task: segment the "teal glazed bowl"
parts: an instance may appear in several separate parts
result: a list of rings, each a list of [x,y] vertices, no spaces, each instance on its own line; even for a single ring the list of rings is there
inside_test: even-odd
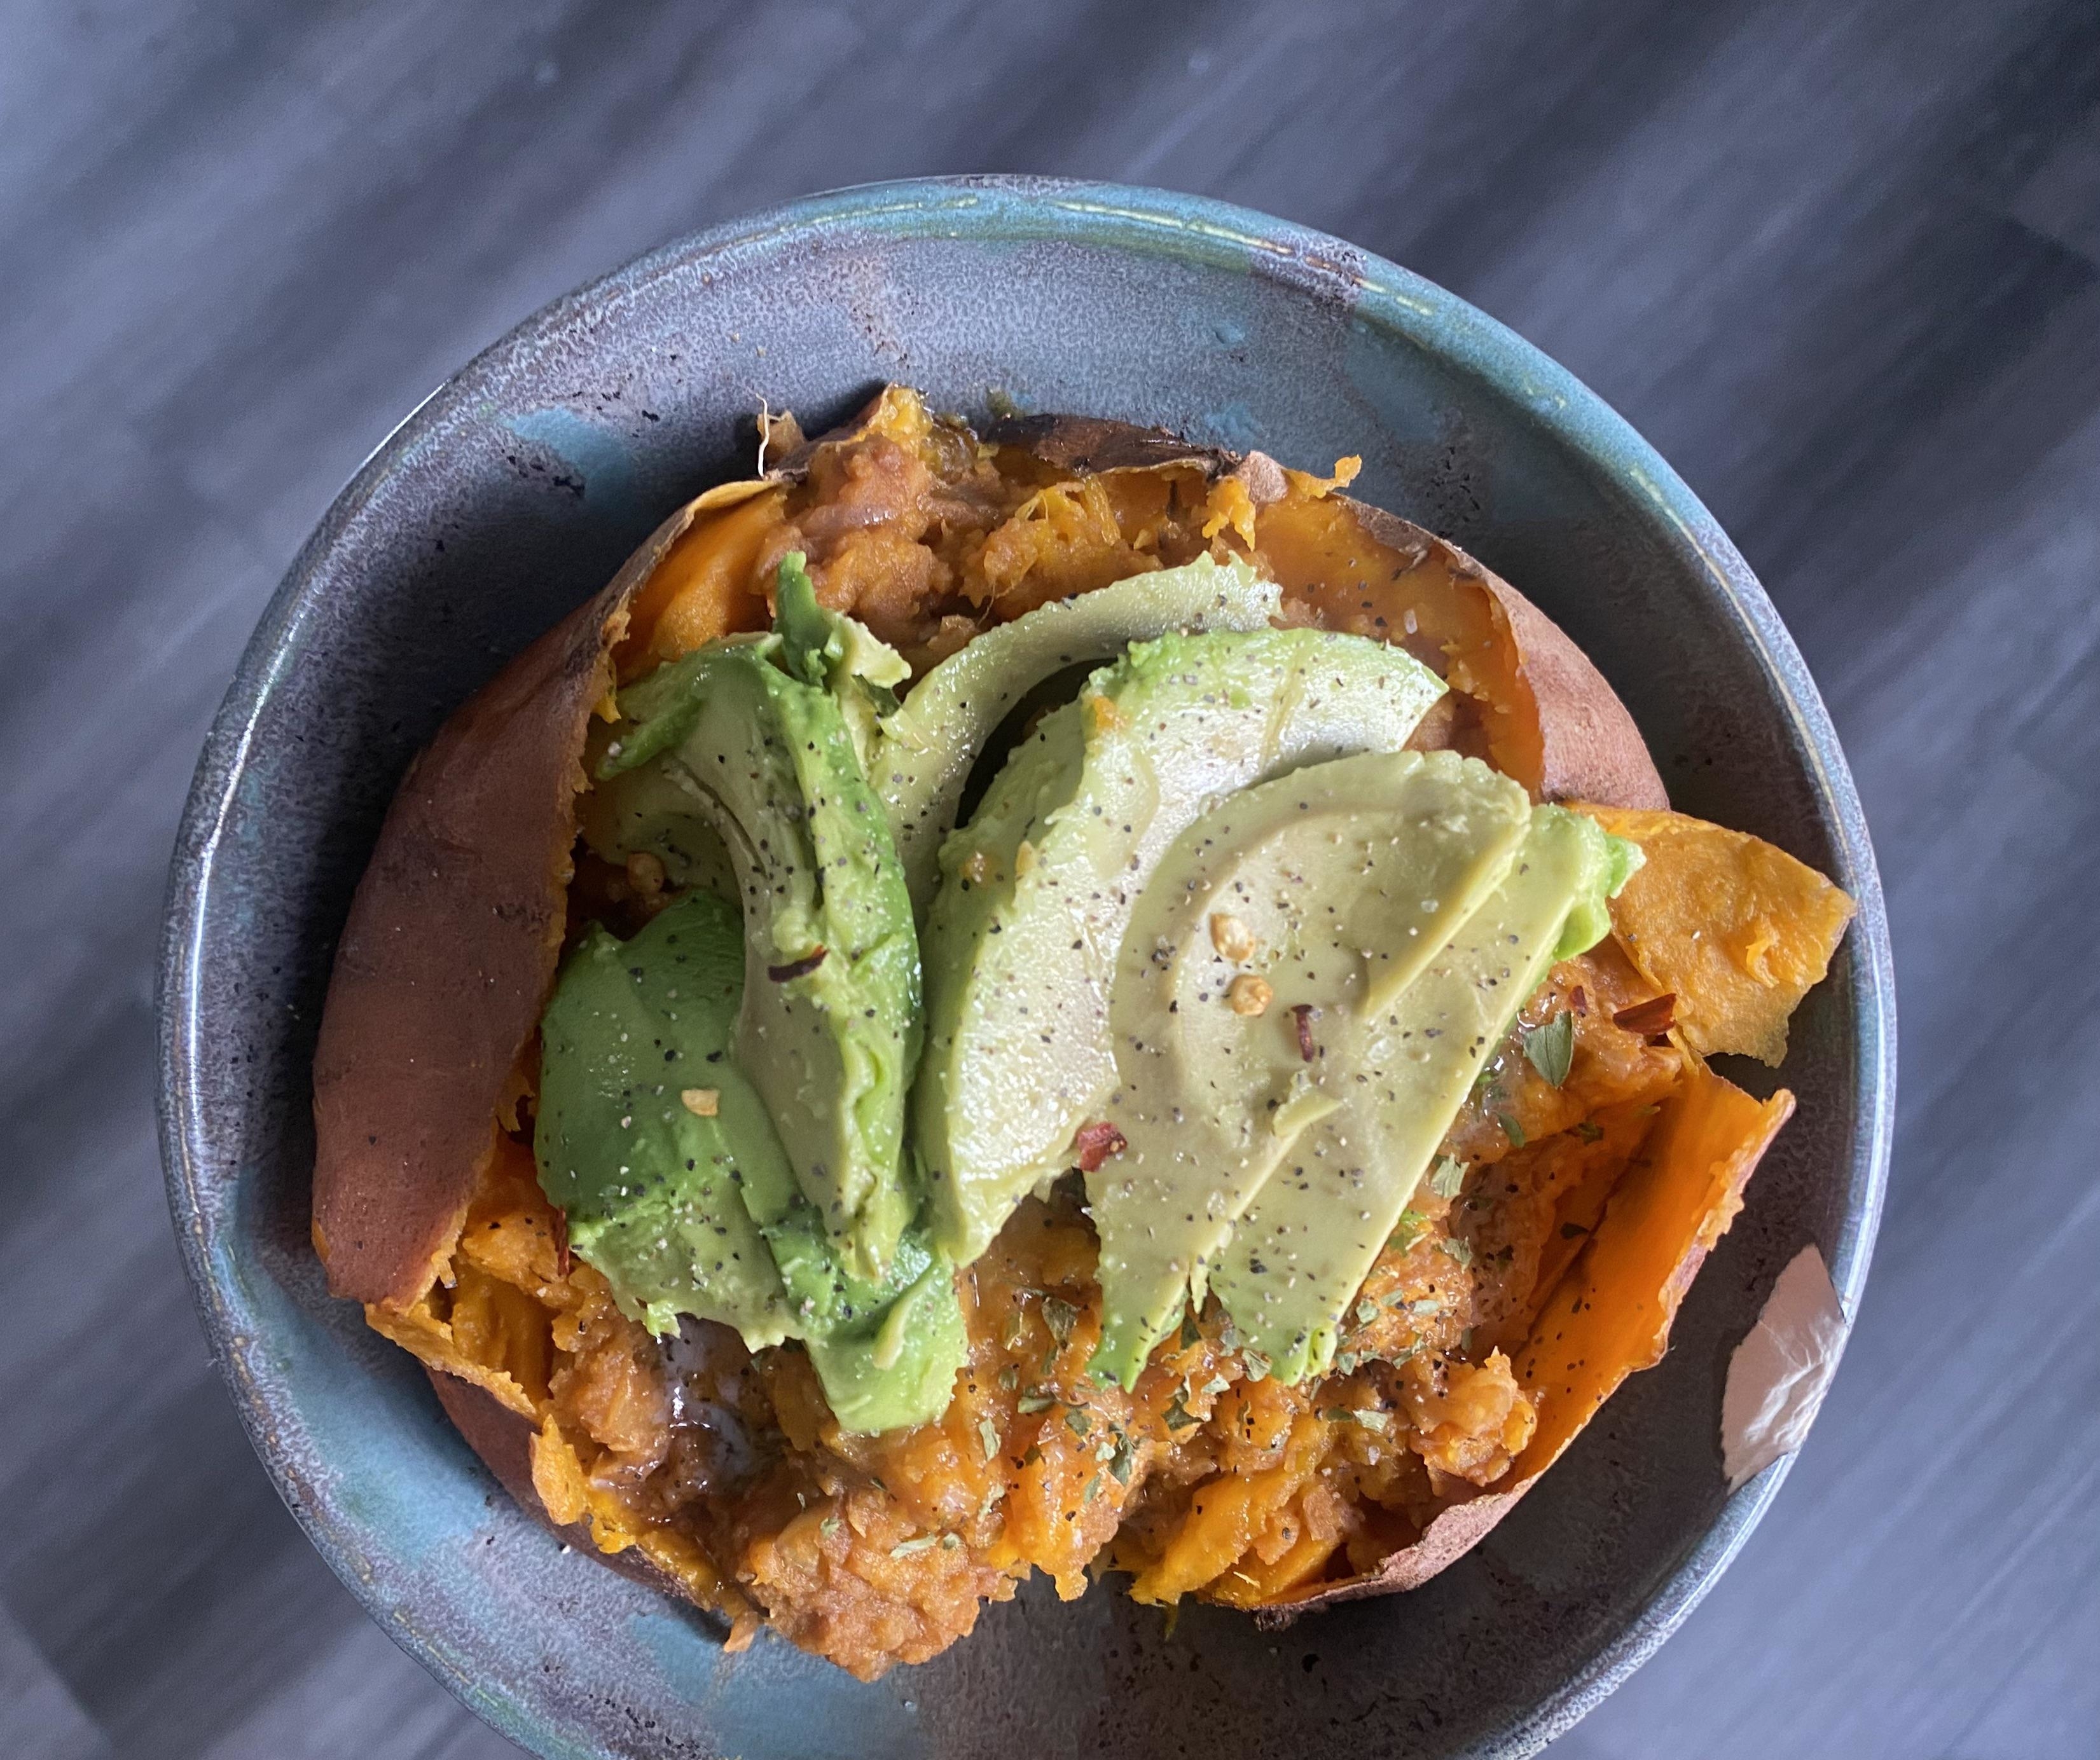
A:
[[[1530,1755],[1613,1688],[1682,1621],[1748,1537],[1786,1472],[1782,1462],[1731,1496],[1716,1440],[1726,1361],[1790,1257],[1816,1243],[1850,1311],[1864,1281],[1884,1180],[1894,1102],[1894,995],[1882,898],[1859,801],[1818,694],[1763,591],[1711,517],[1664,462],[1595,395],[1510,332],[1435,285],[1333,238],[1225,205],[1152,190],[990,177],[879,185],[815,197],[709,231],[653,254],[538,313],[432,394],[358,472],[299,554],[254,637],[203,753],[174,862],[160,999],[162,1128],[171,1207],[205,1325],[258,1452],[314,1543],[377,1621],[470,1708],[544,1757],[955,1757],[992,1755]],[[1797,1017],[1783,1080],[1802,1102],[1683,1309],[1666,1363],[1630,1381],[1535,1493],[1464,1560],[1414,1594],[1342,1606],[1274,1634],[1228,1610],[1191,1606],[1175,1629],[1105,1586],[1067,1605],[1034,1582],[942,1658],[867,1685],[770,1637],[732,1656],[711,1622],[560,1546],[507,1498],[444,1418],[417,1365],[328,1295],[308,1242],[309,1060],[335,942],[390,794],[414,751],[517,651],[602,584],[664,514],[706,483],[748,474],[754,412],[792,406],[814,431],[890,378],[979,420],[1010,408],[1115,417],[1312,467],[1361,452],[1357,494],[1449,536],[1533,598],[1591,654],[1635,714],[1679,807],[1758,833],[1832,875],[1861,905],[1835,969]]]

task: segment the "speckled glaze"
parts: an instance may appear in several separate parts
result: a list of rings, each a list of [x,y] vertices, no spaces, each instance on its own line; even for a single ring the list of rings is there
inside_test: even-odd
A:
[[[1710,514],[1608,407],[1526,343],[1440,288],[1334,239],[1226,205],[1154,191],[992,178],[875,186],[814,198],[713,230],[649,256],[534,316],[430,397],[359,472],[303,549],[258,630],[205,749],[174,860],[161,983],[163,1133],[171,1206],[205,1325],[258,1453],[321,1553],[395,1639],[496,1727],[545,1757],[1104,1755],[1530,1755],[1652,1653],[1731,1559],[1780,1486],[1783,1462],[1731,1498],[1715,1438],[1726,1357],[1798,1246],[1818,1242],[1851,1309],[1864,1280],[1885,1174],[1895,1091],[1894,995],[1881,893],[1854,787],[1815,687],[1766,596]],[[1678,805],[1762,834],[1833,875],[1862,904],[1836,969],[1797,1018],[1784,1080],[1802,1104],[1683,1310],[1666,1365],[1630,1383],[1538,1490],[1474,1554],[1420,1592],[1339,1608],[1273,1635],[1224,1611],[1191,1607],[1175,1630],[1106,1588],[1065,1606],[1035,1584],[937,1662],[867,1686],[771,1639],[732,1658],[707,1621],[558,1546],[505,1498],[443,1418],[415,1365],[326,1295],[307,1241],[309,1058],[333,945],[386,801],[411,754],[507,657],[602,583],[664,513],[704,482],[748,473],[751,417],[763,398],[817,426],[891,377],[977,417],[1004,406],[1119,417],[1313,467],[1361,452],[1359,494],[1452,537],[1532,595],[1592,654],[1640,721]]]

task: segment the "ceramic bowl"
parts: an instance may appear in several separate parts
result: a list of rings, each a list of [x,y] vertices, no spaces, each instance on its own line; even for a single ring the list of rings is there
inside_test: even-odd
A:
[[[255,634],[203,753],[174,862],[160,1000],[165,1150],[173,1212],[205,1326],[259,1455],[328,1563],[395,1639],[484,1718],[538,1755],[568,1757],[1052,1755],[1531,1754],[1651,1653],[1726,1566],[1780,1486],[1783,1462],[1731,1496],[1720,1471],[1716,1427],[1726,1361],[1789,1257],[1817,1243],[1849,1308],[1864,1278],[1884,1174],[1893,1096],[1893,1010],[1886,925],[1867,834],[1842,754],[1794,646],[1737,551],[1670,469],[1597,397],[1517,337],[1438,287],[1337,240],[1217,202],[1118,187],[989,178],[889,184],[815,197],[709,231],[646,257],[533,316],[430,395],[358,472],[302,549]],[[1630,1382],[1533,1495],[1473,1554],[1418,1593],[1342,1607],[1272,1634],[1228,1611],[1191,1606],[1174,1629],[1105,1586],[1066,1605],[1036,1582],[938,1661],[868,1685],[770,1638],[733,1657],[709,1621],[561,1548],[510,1502],[445,1422],[417,1366],[328,1295],[308,1243],[309,1059],[334,943],[387,800],[412,753],[514,653],[600,584],[665,512],[705,483],[749,472],[754,412],[791,406],[813,430],[894,377],[972,417],[1019,408],[1111,415],[1312,467],[1361,452],[1359,495],[1449,536],[1537,599],[1600,664],[1643,726],[1677,805],[1767,837],[1834,876],[1862,905],[1836,968],[1798,1017],[1784,1070],[1802,1104],[1684,1308],[1666,1364]]]

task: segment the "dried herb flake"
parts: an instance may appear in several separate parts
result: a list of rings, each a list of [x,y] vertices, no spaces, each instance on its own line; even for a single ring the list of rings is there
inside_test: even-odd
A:
[[[1347,1407],[1335,1407],[1322,1411],[1321,1415],[1329,1422],[1353,1423],[1381,1433],[1390,1427],[1391,1414],[1378,1409]]]
[[[1522,1034],[1524,1056],[1542,1078],[1555,1088],[1564,1086],[1571,1068],[1574,1038],[1574,1017],[1572,1012],[1563,1011],[1546,1024]]]
[[[1045,1323],[1061,1347],[1069,1343],[1079,1313],[1079,1309],[1071,1303],[1055,1295],[1045,1295],[1042,1305],[1042,1314]]]

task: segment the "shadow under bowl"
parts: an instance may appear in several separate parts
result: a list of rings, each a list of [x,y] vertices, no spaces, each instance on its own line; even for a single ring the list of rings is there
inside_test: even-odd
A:
[[[1747,1537],[1785,1475],[1784,1462],[1731,1496],[1718,1467],[1718,1416],[1727,1360],[1788,1259],[1814,1242],[1853,1309],[1877,1221],[1894,1104],[1894,1005],[1887,936],[1869,843],[1842,752],[1796,650],[1754,576],[1697,499],[1609,408],[1528,344],[1440,288],[1335,239],[1224,205],[1152,191],[1001,177],[871,186],[803,201],[677,243],[544,310],[445,383],[375,452],[306,544],[254,636],[204,752],[175,856],[161,970],[162,1129],[171,1205],[203,1320],[258,1452],[317,1548],[395,1640],[496,1727],[542,1756],[954,1757],[1028,1752],[1107,1755],[1531,1754],[1611,1690],[1683,1618]],[[1357,494],[1449,536],[1533,597],[1595,659],[1640,722],[1678,806],[1762,835],[1833,876],[1862,906],[1833,971],[1797,1017],[1784,1079],[1802,1103],[1683,1311],[1666,1364],[1630,1382],[1539,1488],[1474,1554],[1415,1594],[1344,1606],[1272,1635],[1228,1611],[1192,1606],[1175,1629],[1105,1587],[1066,1606],[1033,1583],[942,1657],[868,1685],[770,1638],[732,1657],[708,1621],[558,1547],[509,1501],[444,1420],[417,1365],[327,1295],[308,1242],[309,1059],[336,940],[389,798],[413,752],[514,653],[600,585],[662,516],[704,483],[748,473],[752,418],[762,398],[818,426],[891,378],[976,418],[1011,408],[1110,415],[1313,468],[1361,453]]]

